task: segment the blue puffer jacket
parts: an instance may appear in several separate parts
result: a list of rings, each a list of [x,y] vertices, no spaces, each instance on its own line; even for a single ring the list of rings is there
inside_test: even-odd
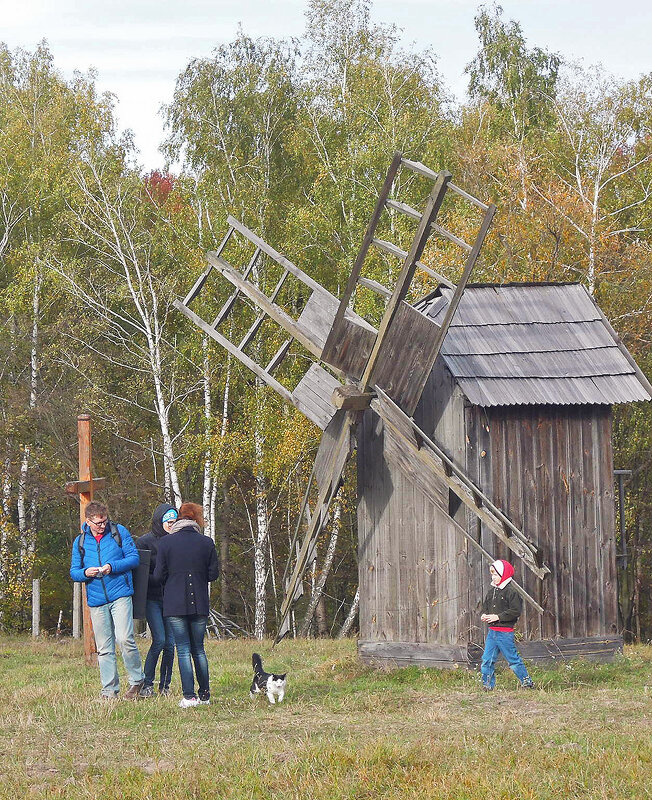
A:
[[[120,548],[112,535],[108,523],[102,537],[98,543],[85,522],[82,528],[84,554],[83,565],[78,544],[79,536],[73,541],[70,574],[73,581],[87,583],[87,602],[90,607],[97,607],[124,597],[133,595],[133,584],[131,571],[140,563],[140,557],[128,529],[121,525],[116,526],[121,536],[122,548]],[[89,567],[99,567],[109,563],[112,572],[99,578],[87,578],[83,571]]]

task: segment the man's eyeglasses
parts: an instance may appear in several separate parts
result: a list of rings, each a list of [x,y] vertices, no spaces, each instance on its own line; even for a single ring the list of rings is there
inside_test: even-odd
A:
[[[98,520],[100,521],[94,521],[89,519],[88,522],[92,525],[96,527],[104,527],[108,524],[108,519]]]

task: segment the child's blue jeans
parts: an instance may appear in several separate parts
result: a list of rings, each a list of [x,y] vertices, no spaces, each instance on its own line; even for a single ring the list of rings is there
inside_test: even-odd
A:
[[[485,643],[485,647],[481,664],[481,669],[483,686],[492,690],[495,686],[495,665],[500,652],[504,656],[509,666],[513,671],[521,683],[529,677],[527,670],[516,648],[513,631],[509,632],[497,631],[489,629]]]

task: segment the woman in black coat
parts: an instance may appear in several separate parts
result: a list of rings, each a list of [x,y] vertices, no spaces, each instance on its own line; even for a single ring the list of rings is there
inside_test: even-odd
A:
[[[210,703],[210,696],[208,663],[204,647],[204,641],[209,611],[208,583],[217,579],[220,571],[214,541],[202,534],[203,518],[201,506],[193,503],[184,503],[179,510],[178,518],[172,527],[170,535],[163,538],[159,542],[156,566],[153,578],[163,586],[163,616],[169,620],[177,649],[183,696],[179,704],[183,708]],[[194,691],[193,662],[197,680],[199,697]]]

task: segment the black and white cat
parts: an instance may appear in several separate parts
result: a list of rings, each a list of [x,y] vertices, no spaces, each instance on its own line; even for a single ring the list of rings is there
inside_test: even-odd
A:
[[[261,658],[259,654],[253,652],[252,661],[254,675],[250,690],[250,697],[253,698],[255,694],[266,693],[270,703],[275,704],[278,698],[279,703],[283,701],[286,687],[286,677],[287,673],[281,674],[271,674],[264,671]]]

